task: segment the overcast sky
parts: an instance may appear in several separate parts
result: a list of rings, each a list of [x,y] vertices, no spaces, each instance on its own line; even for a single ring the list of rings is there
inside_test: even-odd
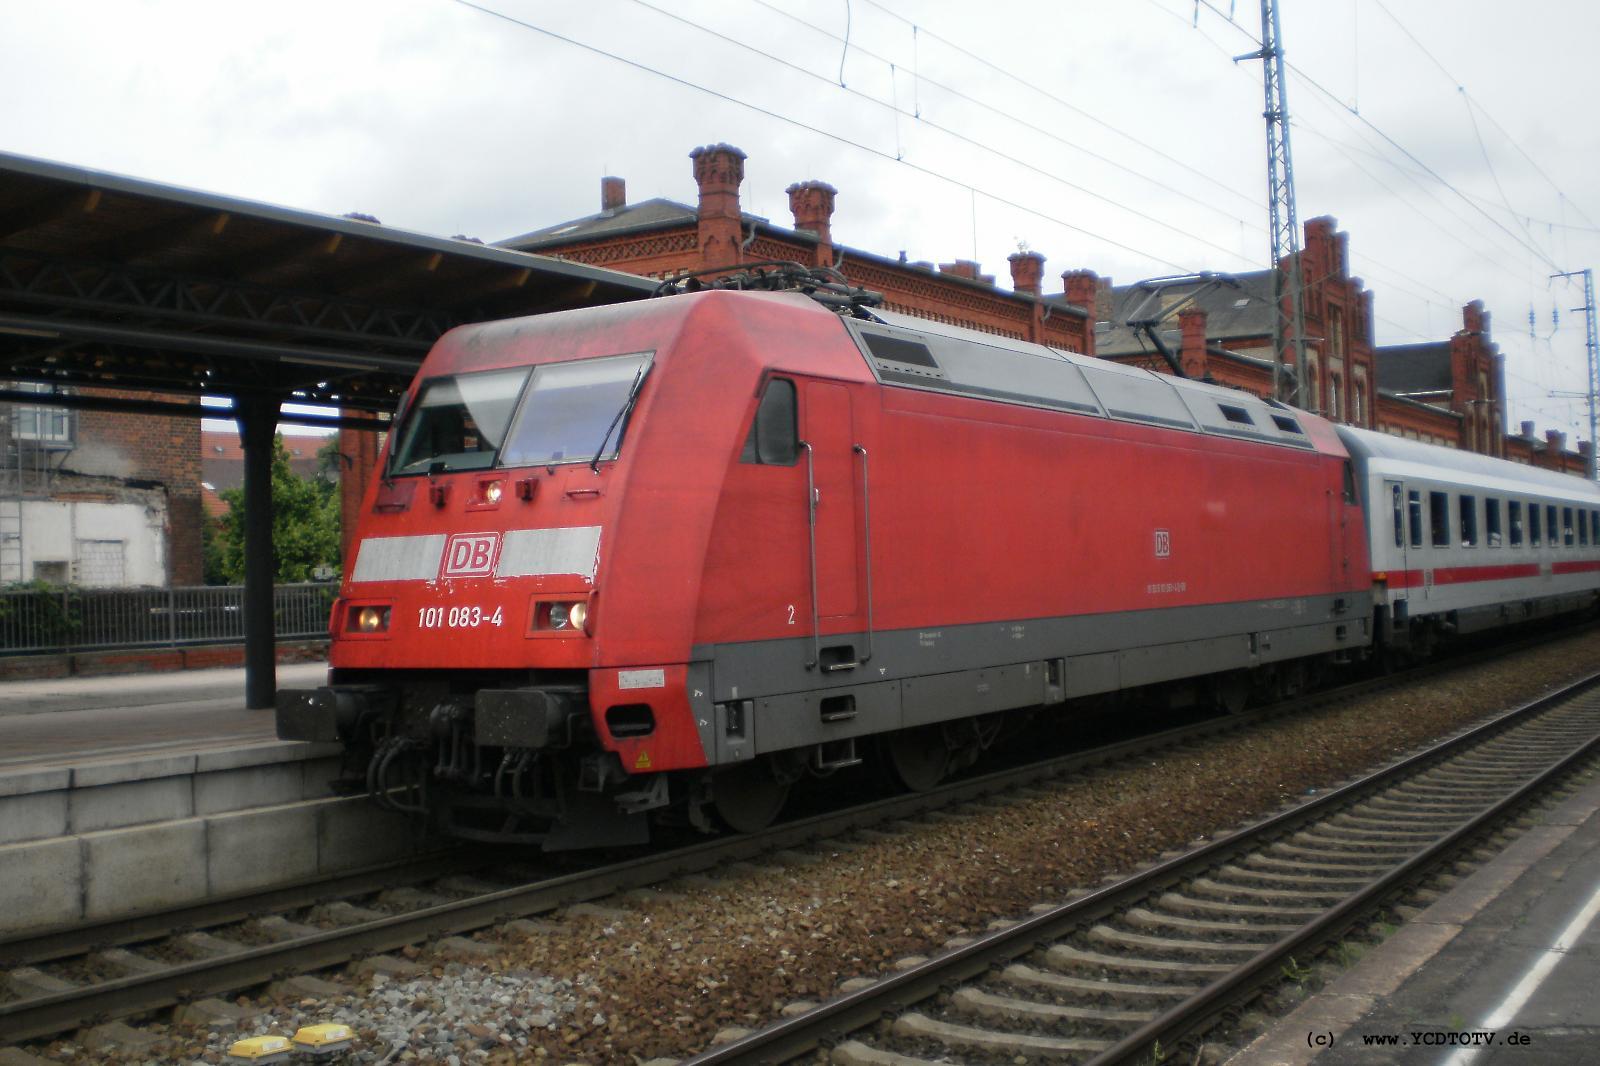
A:
[[[1088,267],[1121,283],[1187,271],[1261,269],[1269,261],[1260,63],[1233,63],[1259,33],[1259,5],[1243,2],[1196,0],[1147,0],[959,3],[952,0],[481,0],[281,0],[264,6],[177,0],[0,0],[0,149],[214,192],[335,214],[359,210],[406,230],[498,240],[598,210],[600,176],[624,176],[631,201],[658,196],[694,203],[689,149],[724,140],[748,152],[743,207],[790,226],[784,187],[797,179],[822,178],[839,188],[834,240],[871,252],[935,261],[974,257],[1006,283],[1006,256],[1024,246],[1046,255],[1049,284],[1064,270]],[[1379,344],[1445,339],[1460,326],[1460,304],[1483,298],[1506,359],[1512,417],[1587,436],[1586,401],[1549,394],[1585,390],[1583,290],[1547,276],[1600,264],[1600,128],[1589,109],[1600,5],[1578,0],[1283,0],[1299,217],[1333,215],[1350,235],[1352,267],[1375,292]]]

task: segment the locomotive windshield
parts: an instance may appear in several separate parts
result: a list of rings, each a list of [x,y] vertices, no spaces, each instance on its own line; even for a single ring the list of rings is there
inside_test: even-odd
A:
[[[428,382],[405,421],[391,468],[393,475],[480,469],[492,466],[521,389],[529,374],[528,367],[509,370],[469,374]]]
[[[651,360],[649,352],[439,378],[426,384],[400,428],[390,475],[403,475],[484,469],[494,466],[544,465],[615,458],[620,448],[628,410]]]
[[[500,455],[501,465],[514,466],[596,461],[615,457],[620,449],[626,413],[650,361],[650,352],[542,365],[535,368],[532,381]]]

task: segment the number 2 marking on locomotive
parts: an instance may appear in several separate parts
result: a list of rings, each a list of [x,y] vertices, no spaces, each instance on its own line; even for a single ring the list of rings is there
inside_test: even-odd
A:
[[[787,624],[792,625],[796,624],[796,610],[793,604],[787,606],[787,611],[788,619]]]

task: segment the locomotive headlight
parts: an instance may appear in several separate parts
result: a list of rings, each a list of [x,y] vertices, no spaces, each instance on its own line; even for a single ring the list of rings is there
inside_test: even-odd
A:
[[[503,483],[499,480],[487,482],[483,488],[483,497],[486,503],[491,504],[498,504],[502,498],[503,490]]]
[[[389,607],[368,606],[360,608],[356,613],[354,628],[363,633],[383,632],[388,629],[390,611]]]
[[[538,612],[539,628],[557,631],[582,631],[586,626],[588,609],[587,604],[582,601],[556,601],[542,605]]]
[[[582,602],[572,603],[559,602],[551,604],[549,619],[550,628],[559,630],[568,629],[581,629],[586,616],[586,607]]]

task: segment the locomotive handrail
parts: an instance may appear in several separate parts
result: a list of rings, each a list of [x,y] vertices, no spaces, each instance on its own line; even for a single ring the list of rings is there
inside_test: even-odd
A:
[[[863,508],[863,523],[865,562],[866,594],[866,653],[858,658],[858,662],[868,662],[873,656],[873,609],[872,562],[870,512],[870,486],[867,448],[858,443],[853,446],[853,450],[861,457]]]
[[[807,489],[811,595],[813,655],[806,665],[807,670],[816,668],[820,661],[820,613],[818,597],[818,583],[816,537],[817,499],[814,472],[814,451],[811,443],[801,440],[798,445],[805,450],[807,466]]]

